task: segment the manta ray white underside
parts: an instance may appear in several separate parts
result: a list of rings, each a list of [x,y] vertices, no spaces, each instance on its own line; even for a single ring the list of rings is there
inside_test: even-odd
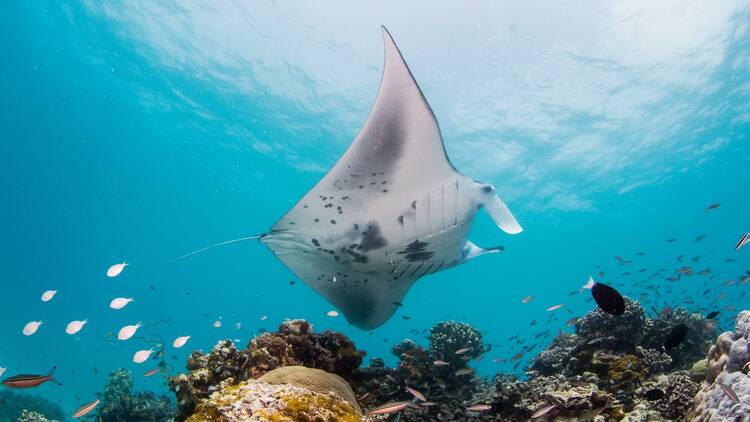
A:
[[[260,239],[298,277],[341,310],[350,323],[362,329],[373,329],[388,320],[412,284],[421,277],[460,264],[485,253],[496,252],[500,248],[482,249],[466,239],[475,214],[481,207],[485,207],[497,225],[507,233],[516,234],[523,230],[490,184],[475,181],[459,173],[451,164],[446,154],[438,124],[433,113],[388,31],[384,27],[385,61],[381,84],[373,107],[361,130],[349,148],[330,171],[282,218]]]

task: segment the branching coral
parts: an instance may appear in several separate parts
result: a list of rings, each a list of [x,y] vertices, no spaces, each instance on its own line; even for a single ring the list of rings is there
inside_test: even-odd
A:
[[[459,364],[468,360],[479,357],[485,350],[481,333],[476,329],[465,323],[454,321],[445,321],[437,324],[431,329],[429,338],[430,344],[430,354],[436,359]],[[459,355],[455,353],[463,349],[469,349]]]
[[[637,345],[636,349],[638,357],[648,370],[649,374],[656,374],[664,371],[672,364],[672,359],[668,354],[655,349],[648,349]]]
[[[691,380],[688,374],[683,372],[679,372],[670,374],[663,389],[664,393],[664,397],[655,402],[655,406],[663,416],[670,419],[679,420],[683,419],[688,409],[691,407],[693,399],[698,388],[697,384]]]

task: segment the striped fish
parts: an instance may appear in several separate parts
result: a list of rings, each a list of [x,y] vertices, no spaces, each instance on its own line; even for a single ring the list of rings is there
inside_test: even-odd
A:
[[[93,411],[100,402],[100,400],[98,399],[94,401],[83,405],[74,412],[72,416],[74,418],[79,418]]]
[[[727,396],[735,403],[739,403],[740,400],[736,394],[731,388],[720,383],[717,383],[722,389]]]
[[[47,375],[33,375],[25,374],[13,376],[2,381],[2,383],[5,387],[13,389],[23,389],[37,387],[45,382],[50,381],[59,385],[63,385],[53,378],[53,373],[56,368],[54,366]]]
[[[550,411],[556,407],[556,405],[548,405],[538,410],[532,414],[531,419],[536,419],[541,417],[545,415],[550,412]]]
[[[405,386],[406,390],[418,400],[423,402],[427,401],[426,397],[420,392],[419,391],[409,387],[410,386]]]
[[[394,403],[389,403],[372,410],[368,412],[368,415],[383,414],[389,414],[399,412],[407,406],[408,402],[398,402]]]
[[[743,234],[737,243],[735,247],[735,250],[739,250],[744,246],[749,243],[750,243],[750,232],[745,232],[747,233]]]

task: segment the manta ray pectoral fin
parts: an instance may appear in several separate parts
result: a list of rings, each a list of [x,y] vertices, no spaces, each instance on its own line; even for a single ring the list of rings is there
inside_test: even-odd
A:
[[[472,242],[467,240],[463,250],[462,255],[461,262],[465,262],[472,259],[482,255],[494,253],[498,253],[504,250],[504,246],[500,246],[488,248],[483,248],[478,246]]]
[[[496,193],[494,187],[488,184],[481,183],[477,183],[479,190],[479,203],[484,206],[495,223],[500,229],[509,234],[517,234],[523,231],[523,229],[512,214],[507,206],[499,197]]]

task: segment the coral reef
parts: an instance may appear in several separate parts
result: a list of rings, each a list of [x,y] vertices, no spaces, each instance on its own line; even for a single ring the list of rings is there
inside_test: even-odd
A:
[[[32,414],[41,415],[47,419],[52,420],[65,420],[65,414],[61,408],[56,404],[38,395],[33,395],[18,393],[6,390],[0,392],[0,421],[15,421],[20,418],[25,411]],[[33,416],[27,416],[28,419]]]
[[[286,366],[301,366],[319,369],[336,374],[347,380],[352,379],[354,370],[360,366],[365,353],[357,349],[349,339],[342,334],[330,331],[315,333],[311,324],[304,320],[290,320],[282,323],[277,332],[261,334],[250,341],[246,349],[240,350],[229,340],[219,341],[209,354],[194,351],[189,358],[187,366],[188,373],[175,376],[170,381],[170,387],[176,394],[179,413],[183,417],[192,414],[197,404],[208,397],[219,388],[257,378],[274,369]]]
[[[750,378],[743,370],[750,361],[750,311],[741,311],[737,317],[734,332],[725,332],[718,336],[715,344],[708,351],[706,377],[694,399],[694,405],[690,412],[692,421],[709,422],[731,420],[739,420],[750,415]],[[735,401],[725,392],[723,386],[735,393],[739,400]]]
[[[271,384],[254,380],[250,380],[239,384],[225,387],[215,392],[196,407],[196,412],[187,418],[187,422],[223,421],[223,422],[248,421],[297,422],[302,421],[358,422],[362,420],[360,413],[347,401],[332,392],[324,393],[286,384]]]
[[[409,339],[394,344],[390,352],[399,359],[395,367],[387,367],[382,359],[372,358],[367,366],[360,367],[364,355],[343,335],[328,331],[318,335],[305,320],[286,321],[276,333],[264,333],[251,340],[245,350],[238,350],[231,341],[220,341],[209,354],[194,352],[188,360],[188,373],[172,378],[171,387],[177,394],[180,417],[192,422],[215,421],[355,421],[363,420],[382,421],[397,419],[404,422],[441,421],[507,421],[528,420],[537,412],[544,412],[538,420],[579,421],[683,421],[695,397],[700,399],[693,411],[704,421],[724,420],[713,415],[733,415],[746,411],[746,404],[733,403],[715,383],[730,386],[743,398],[750,392],[745,372],[750,355],[747,337],[736,333],[750,333],[750,313],[741,313],[735,333],[721,334],[705,360],[705,337],[715,329],[710,321],[681,309],[650,319],[638,302],[625,297],[625,313],[615,316],[595,309],[577,321],[574,334],[560,332],[546,349],[541,351],[526,370],[526,379],[498,373],[492,381],[478,377],[469,364],[489,350],[480,332],[464,322],[442,321],[431,328],[426,346]],[[684,341],[668,349],[663,346],[665,336],[678,324],[685,324],[689,331]],[[397,416],[367,414],[388,402],[403,406]]]
[[[492,414],[496,416],[496,420],[510,421],[519,420],[528,420],[534,412],[546,406],[555,405],[548,415],[551,418],[568,418],[584,420],[592,418],[597,415],[604,415],[610,418],[618,419],[622,413],[622,407],[613,396],[599,389],[596,385],[596,376],[592,374],[587,374],[587,380],[568,380],[562,375],[536,377],[523,382],[511,377],[497,377],[496,391]]]
[[[24,409],[21,414],[17,421],[18,422],[56,422],[58,421],[49,419],[42,414],[37,412]]]
[[[105,382],[104,393],[100,397],[101,403],[97,408],[97,421],[108,422],[133,421],[154,422],[162,422],[174,420],[174,404],[165,396],[157,397],[153,392],[133,392],[133,375],[128,371],[121,368],[109,374]]]

